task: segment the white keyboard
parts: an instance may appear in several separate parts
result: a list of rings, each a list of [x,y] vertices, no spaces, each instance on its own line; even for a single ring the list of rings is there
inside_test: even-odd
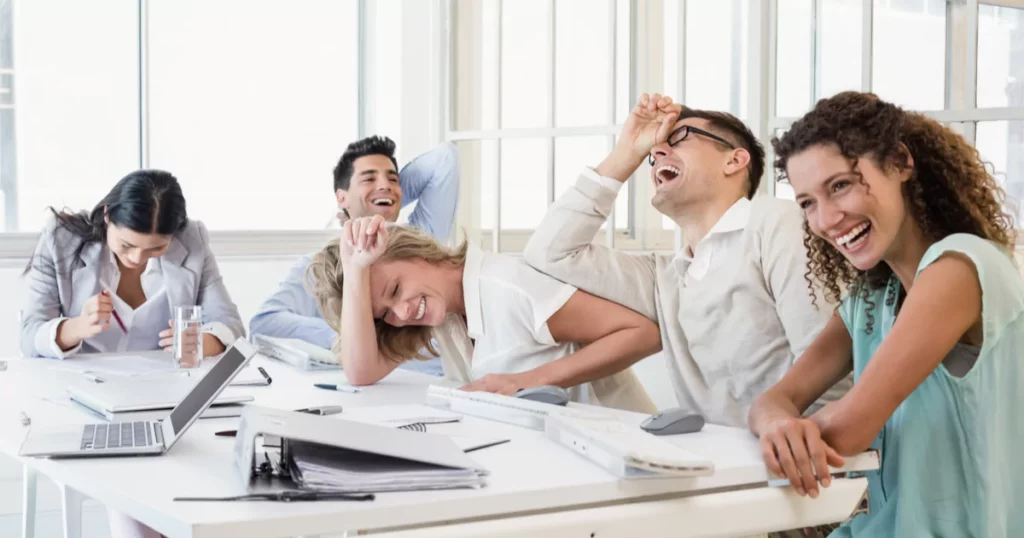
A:
[[[586,418],[599,418],[599,415],[570,408],[486,392],[469,392],[453,388],[431,385],[427,392],[428,396],[446,401],[452,411],[529,428],[541,431],[545,430],[545,418],[553,415]]]
[[[704,476],[713,474],[714,468],[711,462],[665,440],[644,431],[639,428],[611,418],[586,418],[567,416],[549,416],[546,420],[546,431],[549,437],[618,475],[625,477],[654,474],[659,475]],[[640,474],[634,473],[637,469],[642,470]]]

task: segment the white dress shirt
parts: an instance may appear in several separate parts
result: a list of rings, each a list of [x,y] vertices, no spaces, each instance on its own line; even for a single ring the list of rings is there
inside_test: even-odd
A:
[[[98,352],[115,353],[130,351],[145,351],[159,349],[160,332],[169,328],[170,308],[160,258],[150,258],[141,276],[141,287],[147,300],[135,310],[116,294],[121,277],[121,273],[113,254],[109,253],[106,274],[112,275],[111,282],[106,283],[111,293],[113,306],[124,325],[124,331],[112,316],[108,329],[84,340],[94,347]],[[59,318],[50,321],[52,351],[55,357],[63,359],[75,354],[82,348],[82,342],[68,350],[61,350],[57,342],[57,330],[61,322],[68,318]],[[231,331],[224,323],[215,322],[204,325],[203,332],[212,334],[226,346],[232,345],[234,338]]]
[[[721,266],[728,256],[742,248],[743,232],[749,222],[751,201],[746,198],[740,198],[725,212],[695,248],[685,247],[677,258],[676,265],[681,268],[683,261],[687,264],[685,271],[685,283],[687,287],[694,285],[705,277],[708,272]],[[624,183],[615,179],[599,175],[592,168],[584,167],[583,175],[596,182],[602,187],[617,194]]]

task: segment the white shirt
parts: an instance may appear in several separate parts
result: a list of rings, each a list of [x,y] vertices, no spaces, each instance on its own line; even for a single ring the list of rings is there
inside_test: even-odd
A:
[[[687,287],[694,285],[706,276],[710,270],[720,267],[729,255],[742,248],[743,232],[749,222],[751,201],[746,198],[740,198],[725,212],[702,240],[694,248],[686,247],[680,254],[679,258],[688,263],[685,273],[685,283]],[[598,175],[592,168],[584,167],[583,175],[596,182],[603,188],[618,193],[623,183],[615,179]]]
[[[571,354],[579,349],[576,344],[556,342],[549,331],[547,321],[566,304],[577,289],[530,268],[522,259],[484,252],[474,245],[469,245],[463,277],[463,287],[466,315],[448,314],[444,324],[434,330],[446,376],[467,383],[489,374],[507,374],[527,371]],[[630,369],[571,389],[570,394],[574,400],[633,410],[652,412],[653,403]]]
[[[107,330],[84,340],[100,352],[115,353],[130,351],[145,351],[159,349],[160,332],[169,328],[171,313],[160,258],[150,258],[140,278],[142,290],[147,300],[135,310],[116,294],[121,277],[121,273],[113,254],[110,252],[108,260],[107,274],[113,275],[110,283],[105,283],[112,292],[111,297],[114,308],[124,325],[124,331],[113,317]],[[49,321],[53,356],[63,359],[75,354],[82,348],[82,343],[68,350],[61,350],[56,341],[58,328],[61,322],[68,318],[60,318]],[[226,346],[230,345],[234,340],[231,330],[223,323],[216,322],[204,325],[203,333],[210,332]]]

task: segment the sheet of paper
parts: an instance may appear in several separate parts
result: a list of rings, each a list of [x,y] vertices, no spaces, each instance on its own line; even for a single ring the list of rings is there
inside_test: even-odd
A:
[[[335,416],[348,420],[367,423],[398,426],[415,423],[436,424],[461,421],[462,415],[449,411],[435,408],[420,404],[401,404],[392,405],[346,408],[343,413]]]

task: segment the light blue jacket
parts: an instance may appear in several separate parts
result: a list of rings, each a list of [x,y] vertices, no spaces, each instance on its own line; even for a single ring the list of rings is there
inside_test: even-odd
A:
[[[459,166],[458,155],[454,144],[446,143],[418,157],[401,169],[399,179],[403,194],[403,207],[417,200],[417,205],[409,217],[409,224],[429,233],[441,243],[446,243],[453,228],[459,193]],[[306,285],[306,270],[312,258],[312,254],[302,257],[291,269],[274,294],[263,303],[250,322],[250,333],[278,337],[299,339],[326,348],[331,348],[338,334],[324,320],[314,297],[310,294]],[[440,374],[440,364],[438,360],[426,361],[407,361],[402,367]]]

